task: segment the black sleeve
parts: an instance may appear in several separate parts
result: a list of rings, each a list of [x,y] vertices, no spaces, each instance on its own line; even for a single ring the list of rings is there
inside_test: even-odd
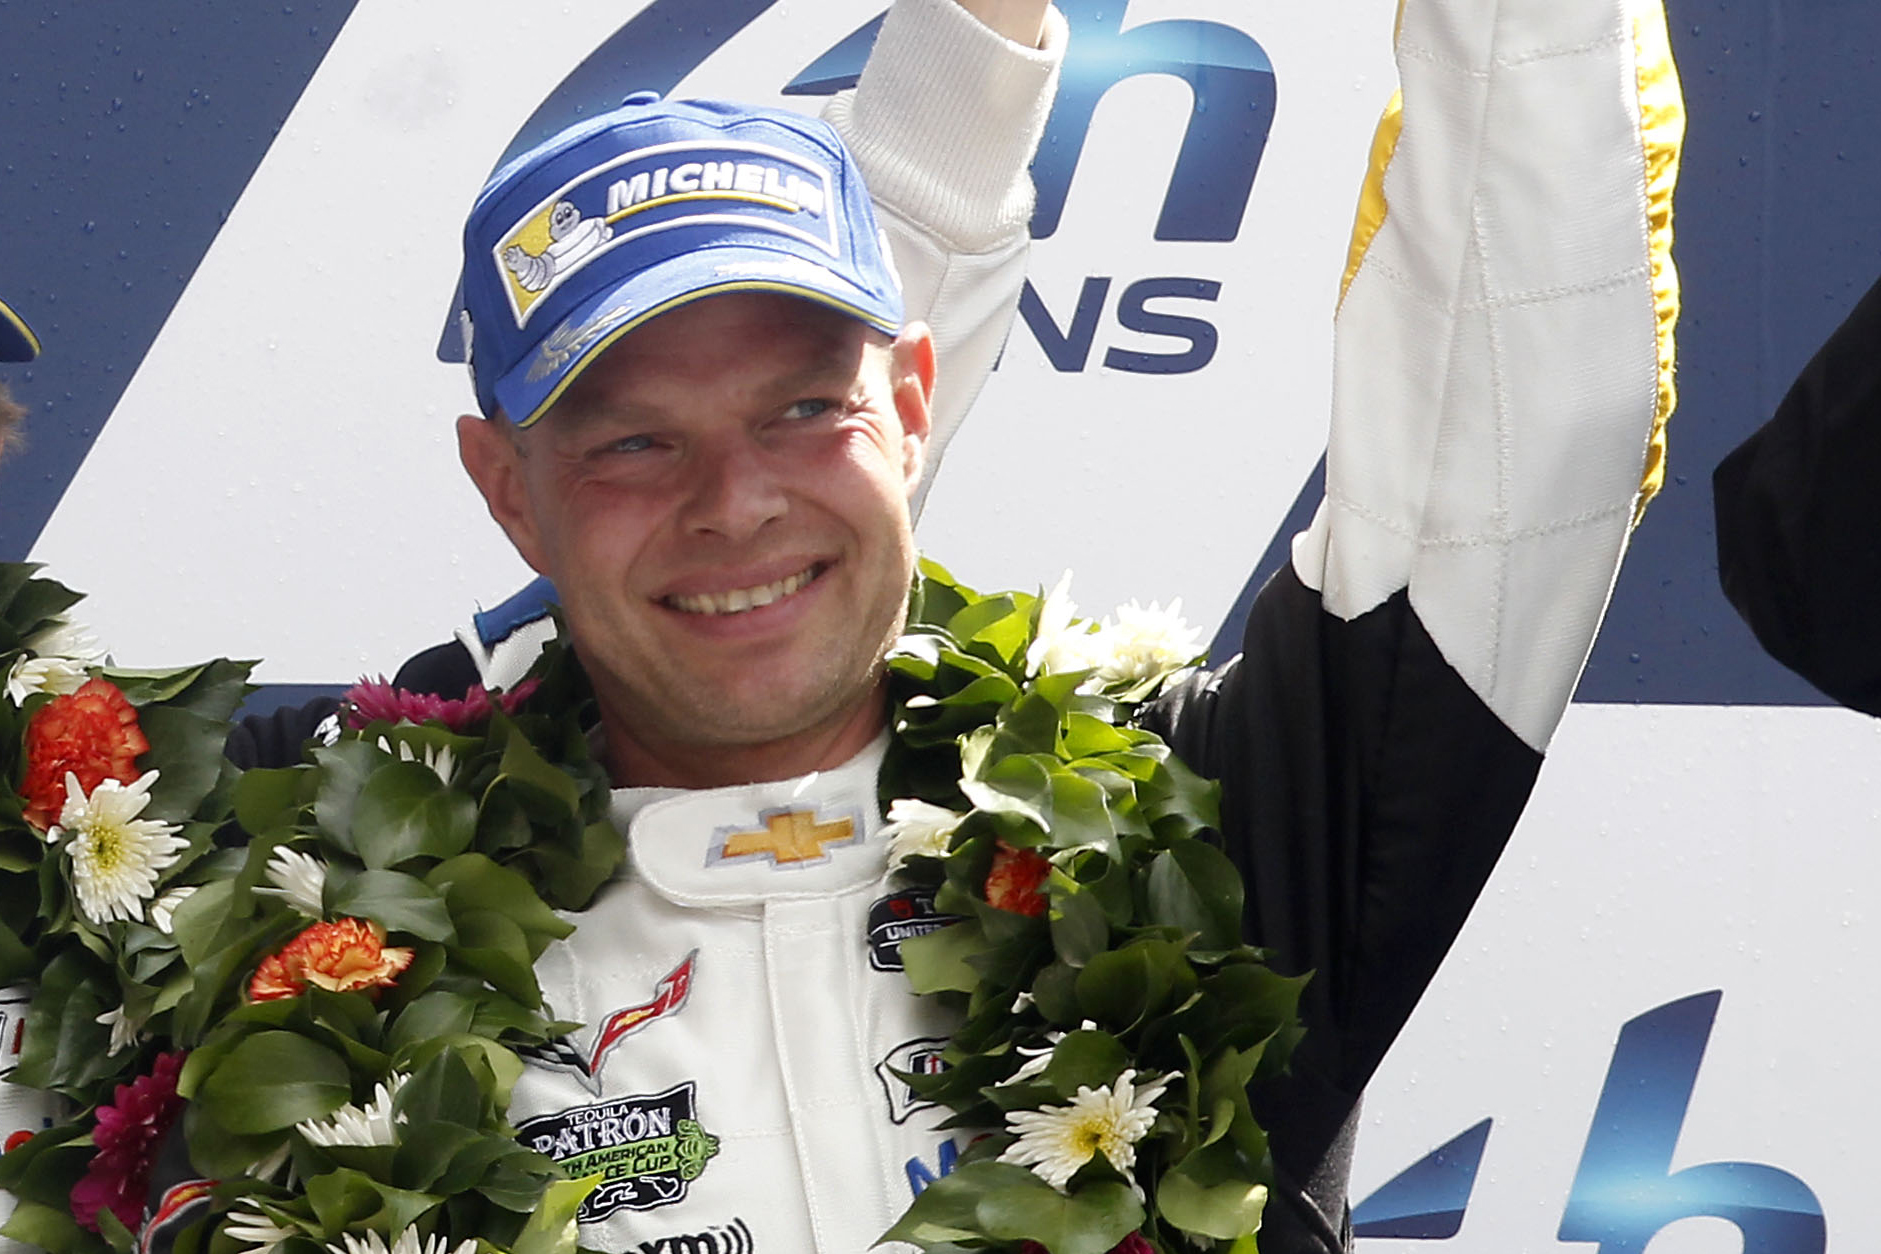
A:
[[[1256,1094],[1256,1111],[1269,1130],[1281,1187],[1276,1231],[1262,1233],[1262,1253],[1341,1248],[1351,1134],[1362,1090],[1432,979],[1495,864],[1532,788],[1542,756],[1512,733],[1445,662],[1402,591],[1350,622],[1329,615],[1288,564],[1265,585],[1249,618],[1241,656],[1214,673],[1196,677],[1158,703],[1150,720],[1191,767],[1223,780],[1223,841],[1246,881],[1245,929],[1251,942],[1274,949],[1276,968],[1290,974],[1314,972],[1300,1005],[1306,1032],[1287,1075]]]
[[[324,721],[338,712],[340,702],[330,697],[321,697],[299,707],[284,706],[270,714],[250,716],[239,721],[232,727],[224,748],[224,756],[241,770],[291,766],[300,763],[305,742],[314,737]]]
[[[1770,420],[1722,461],[1713,476],[1720,577],[1725,593],[1770,654],[1836,700],[1872,715],[1881,715],[1881,285],[1879,280],[1804,369]]]
[[[394,677],[393,686],[415,692],[431,693],[449,699],[461,699],[473,684],[479,682],[479,674],[469,652],[460,642],[454,640],[424,650],[404,663]]]

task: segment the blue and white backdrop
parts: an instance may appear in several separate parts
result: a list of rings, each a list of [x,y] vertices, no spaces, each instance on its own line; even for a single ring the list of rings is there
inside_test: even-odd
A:
[[[519,6],[484,0],[86,0],[0,0],[0,289],[47,341],[42,360],[7,377],[31,410],[29,450],[0,469],[0,559],[38,559],[93,596],[89,616],[123,663],[167,663],[219,654],[267,657],[258,676],[286,694],[389,668],[527,578],[456,467],[449,420],[471,402],[461,367],[439,362],[463,210],[509,141],[634,88],[737,95],[810,109],[853,74],[879,0],[636,0]],[[1861,1246],[1881,1225],[1872,1172],[1881,1088],[1870,1080],[1881,913],[1874,903],[1881,730],[1830,706],[1761,655],[1715,590],[1708,478],[1881,267],[1881,148],[1867,122],[1881,109],[1881,9],[1852,1],[1672,0],[1672,30],[1692,115],[1678,226],[1686,302],[1671,479],[1636,541],[1600,643],[1527,818],[1451,959],[1371,1090],[1354,1182],[1365,1254],[1577,1249],[1613,1254],[1809,1254]],[[1035,174],[1042,190],[1030,284],[1003,363],[950,454],[921,529],[924,545],[980,585],[1048,583],[1069,563],[1086,607],[1181,595],[1193,620],[1221,624],[1316,500],[1329,383],[1330,316],[1367,139],[1390,86],[1391,0],[1060,0],[1075,30],[1064,95]],[[1133,482],[1183,481],[1183,517],[1126,513]],[[1111,534],[1066,524],[1095,493],[1125,505]]]

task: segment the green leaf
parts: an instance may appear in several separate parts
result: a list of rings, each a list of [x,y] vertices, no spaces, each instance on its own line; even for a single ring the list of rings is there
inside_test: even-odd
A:
[[[1240,942],[1240,884],[1232,864],[1221,854],[1199,841],[1181,841],[1172,849],[1159,853],[1151,860],[1146,879],[1147,919],[1153,925],[1173,927],[1183,934],[1197,937],[1197,946],[1207,951],[1232,948]]]
[[[571,812],[578,810],[580,799],[579,789],[571,777],[548,762],[525,737],[518,735],[511,738],[504,748],[497,779],[492,784],[492,788],[509,781],[523,782],[549,795]]]
[[[527,878],[478,854],[468,852],[440,864],[428,873],[425,882],[441,893],[454,915],[476,910],[493,911],[510,919],[528,937],[529,961],[534,962],[548,941],[567,937],[574,929],[541,899]]]
[[[469,1032],[476,1014],[476,1000],[464,994],[442,989],[432,989],[419,996],[398,1014],[389,1027],[385,1043],[387,1050],[397,1056],[423,1041]]]
[[[476,1128],[484,1117],[486,1104],[475,1077],[463,1058],[454,1052],[446,1051],[437,1054],[415,1072],[399,1092],[396,1107],[415,1127],[436,1123],[453,1123]]]
[[[447,787],[431,769],[418,762],[392,762],[373,772],[361,788],[351,818],[353,841],[368,868],[390,868],[415,857],[449,858],[468,849],[476,830],[476,801]]]
[[[389,755],[375,746],[359,740],[343,740],[331,747],[314,750],[312,755],[319,770],[319,783],[314,806],[316,820],[320,828],[341,849],[350,853],[358,852],[353,836],[353,813],[363,787],[374,771],[392,760]]]
[[[1054,869],[1049,888],[1051,907],[1050,927],[1054,946],[1059,958],[1073,967],[1082,967],[1094,957],[1108,948],[1110,937],[1110,923],[1096,896],[1071,880],[1061,871]]]
[[[1268,1194],[1267,1187],[1246,1177],[1239,1169],[1236,1155],[1228,1143],[1219,1141],[1197,1151],[1163,1175],[1156,1192],[1157,1211],[1172,1224],[1187,1231],[1222,1240],[1235,1240],[1257,1233]]]
[[[345,1062],[334,1052],[294,1032],[271,1030],[256,1033],[238,1044],[201,1083],[198,1096],[219,1123],[238,1134],[271,1132],[329,1114],[351,1100],[350,1074]]]
[[[105,1249],[104,1243],[79,1227],[68,1208],[62,1209],[22,1200],[0,1230],[0,1235],[53,1254],[78,1254],[82,1251]]]
[[[542,896],[550,905],[564,909],[577,910],[587,908],[596,892],[614,876],[625,855],[625,839],[610,820],[603,818],[581,828],[579,847],[569,852],[543,845],[529,851],[538,869]]]
[[[355,1225],[399,1232],[439,1206],[443,1199],[426,1193],[394,1188],[354,1169],[343,1168],[311,1177],[306,1183],[306,1195],[320,1221],[331,1231]]]
[[[1061,1099],[1068,1100],[1074,1097],[1080,1087],[1093,1089],[1112,1083],[1130,1062],[1129,1055],[1120,1042],[1109,1033],[1096,1030],[1078,1030],[1066,1034],[1053,1050],[1052,1060],[1043,1073],[1043,1079],[1052,1085]]]
[[[924,1188],[899,1221],[880,1239],[908,1241],[931,1250],[968,1240],[1038,1241],[1055,1254],[1106,1254],[1142,1223],[1145,1213],[1126,1184],[1103,1180],[1083,1184],[1070,1197],[1059,1193],[1031,1171],[1012,1164],[982,1161],[966,1163]]]
[[[515,1242],[511,1246],[510,1254],[574,1254],[579,1246],[579,1235],[575,1216],[581,1204],[604,1179],[599,1174],[576,1180],[558,1181],[549,1185]]]
[[[115,986],[109,971],[84,949],[68,946],[46,965],[27,1016],[19,1061],[10,1078],[14,1083],[83,1097],[87,1086],[115,1073],[119,1067],[108,1058],[109,1029],[97,1022],[97,1016],[117,1007],[116,1000],[106,992]]]
[[[328,893],[327,908],[337,914],[372,919],[390,931],[404,932],[423,940],[447,942],[455,938],[455,932],[445,898],[424,881],[402,872],[387,870],[367,870],[336,884]]]
[[[1107,1254],[1145,1219],[1143,1209],[1126,1183],[1103,1180],[1083,1184],[1068,1196],[1059,1193],[1029,1171],[1030,1180],[993,1190],[976,1208],[985,1230],[994,1237],[1010,1240],[1028,1239],[1038,1241],[1054,1254]]]
[[[299,815],[302,785],[309,772],[305,766],[276,769],[252,769],[245,772],[237,783],[233,799],[235,818],[247,833],[258,836],[295,823]]]
[[[988,751],[977,764],[966,761],[967,747],[963,746],[963,777],[960,785],[963,792],[978,808],[993,814],[1010,814],[1036,824],[1047,832],[1052,830],[1048,815],[1052,789],[1051,774],[1042,762],[1026,755],[1017,755],[1000,758]],[[991,749],[990,733],[984,740],[986,748]]]
[[[1087,1017],[1120,1031],[1139,1023],[1158,1008],[1181,1004],[1193,990],[1197,979],[1177,946],[1161,940],[1140,940],[1093,957],[1078,977],[1077,993]]]
[[[945,991],[974,992],[981,983],[981,975],[970,963],[971,959],[987,951],[990,945],[978,922],[963,922],[950,925],[924,935],[902,940],[900,953],[908,980],[916,993],[923,994]]]
[[[541,1005],[540,992],[533,973],[533,956],[525,933],[511,917],[493,910],[473,909],[455,914],[458,940],[452,951],[463,963],[482,976],[495,988],[534,1009]]]
[[[152,747],[138,759],[140,770],[159,770],[162,774],[150,791],[150,802],[142,817],[177,823],[195,816],[199,806],[215,787],[226,762],[221,753],[229,733],[228,723],[181,708],[157,705],[140,710],[139,721]]]

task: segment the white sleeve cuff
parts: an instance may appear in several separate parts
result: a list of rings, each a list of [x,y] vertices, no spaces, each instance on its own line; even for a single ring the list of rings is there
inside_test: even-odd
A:
[[[1024,48],[986,27],[953,0],[895,0],[855,91],[834,97],[823,110],[862,166],[873,200],[926,227],[955,252],[984,252],[1028,228],[1034,195],[1027,169],[1048,118],[1067,39],[1067,24],[1055,8],[1048,11],[1041,49]]]

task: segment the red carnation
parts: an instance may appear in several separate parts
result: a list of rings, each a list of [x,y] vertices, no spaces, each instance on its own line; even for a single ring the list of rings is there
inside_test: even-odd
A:
[[[359,730],[374,722],[423,724],[428,721],[441,722],[454,733],[470,733],[489,720],[496,703],[508,714],[512,714],[539,686],[535,679],[527,679],[510,690],[493,696],[481,685],[472,685],[463,699],[445,699],[435,694],[414,692],[394,687],[382,676],[376,680],[362,680],[344,695],[348,728]]]
[[[1047,907],[1044,885],[1051,868],[1049,860],[1034,849],[1015,849],[1002,842],[998,843],[985,884],[985,899],[994,907],[1030,917],[1042,917]]]
[[[178,1051],[158,1055],[151,1074],[116,1088],[113,1104],[98,1107],[92,1139],[97,1150],[83,1178],[70,1190],[71,1211],[80,1225],[93,1233],[99,1230],[98,1213],[108,1208],[126,1227],[135,1230],[142,1218],[150,1175],[158,1149],[185,1104],[175,1091],[186,1052]]]
[[[376,922],[349,917],[330,922],[317,922],[302,931],[278,953],[265,958],[250,981],[249,998],[261,1001],[300,996],[310,984],[330,991],[345,992],[393,985],[415,957],[412,948],[385,946],[386,930]]]
[[[56,823],[67,798],[66,774],[74,774],[88,796],[106,778],[129,784],[137,780],[136,758],[151,747],[139,725],[137,711],[114,684],[95,677],[70,694],[54,698],[34,715],[26,734],[27,771],[21,789],[26,821],[44,832]]]

